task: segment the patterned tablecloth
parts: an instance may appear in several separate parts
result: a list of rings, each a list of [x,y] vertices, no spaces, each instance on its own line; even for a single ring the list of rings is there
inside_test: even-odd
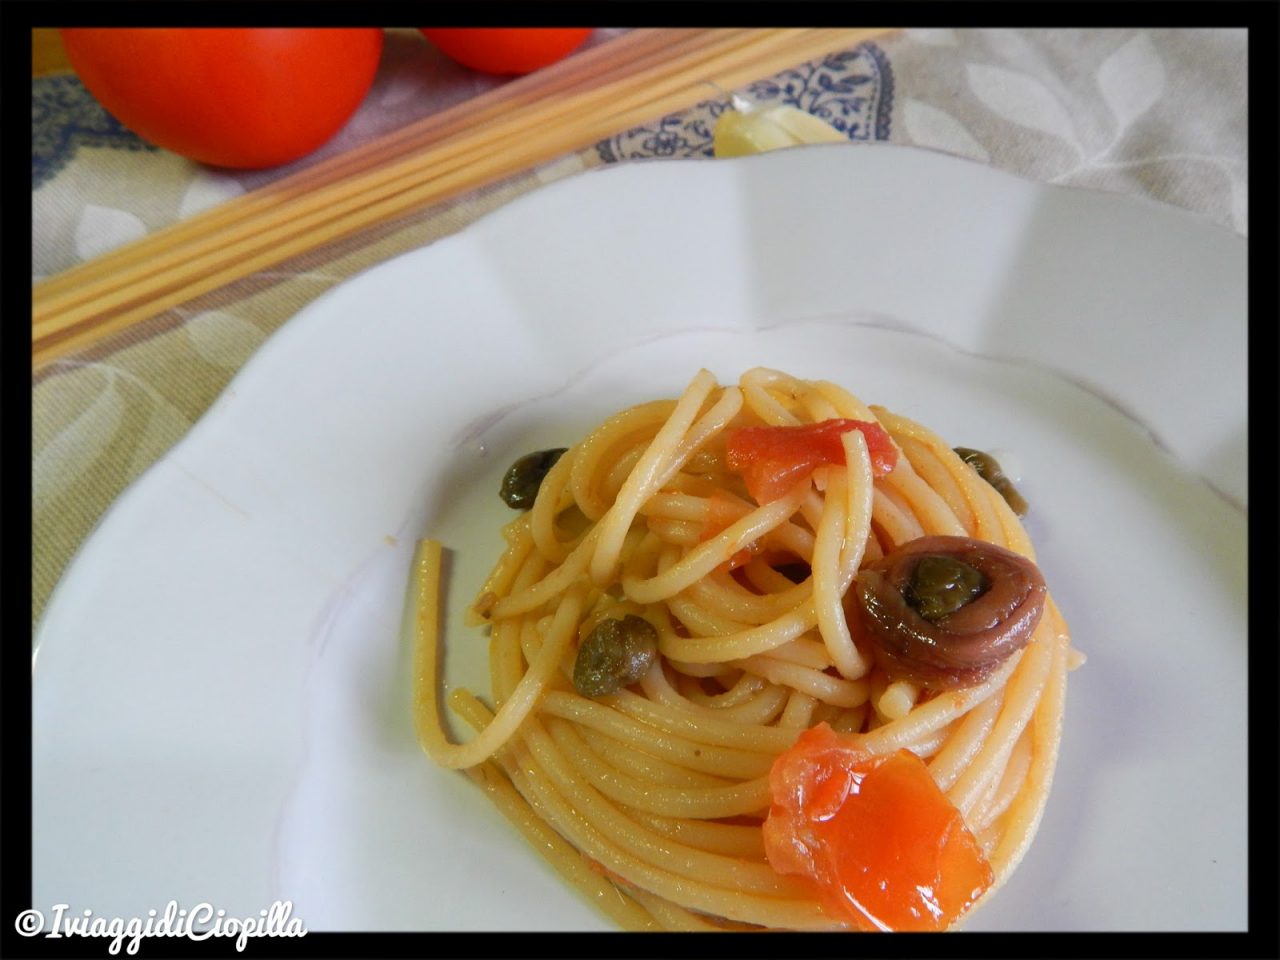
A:
[[[1040,181],[1140,195],[1195,212],[1228,230],[1247,235],[1247,36],[1243,30],[981,30],[911,29],[760,80],[738,92],[759,103],[784,102],[815,113],[853,139],[911,144],[969,158]],[[646,124],[462,198],[321,249],[192,301],[106,343],[70,355],[33,379],[33,625],[69,561],[113,501],[192,426],[265,339],[316,296],[371,265],[448,235],[526,191],[594,166],[679,157],[711,158],[712,127],[728,101],[722,98]],[[108,116],[70,73],[32,79],[33,283],[293,171],[503,83],[455,66],[412,31],[389,31],[377,79],[361,110],[331,143],[295,166],[253,174],[216,171],[148,146]],[[601,31],[590,42],[603,44],[619,31]]]

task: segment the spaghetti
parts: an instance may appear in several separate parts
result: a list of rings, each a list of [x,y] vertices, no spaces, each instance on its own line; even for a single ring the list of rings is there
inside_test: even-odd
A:
[[[955,880],[956,866],[938,881],[966,887],[954,910],[928,905],[920,928],[945,928],[1003,884],[1025,853],[1044,810],[1058,751],[1067,672],[1082,660],[1047,589],[1035,595],[1034,552],[1018,517],[998,491],[930,430],[833,386],[758,367],[726,387],[701,370],[679,398],[637,405],[607,419],[573,447],[547,458],[532,507],[504,527],[506,547],[467,613],[468,624],[490,629],[491,706],[466,690],[454,690],[448,704],[478,733],[465,743],[452,743],[441,722],[438,665],[442,544],[423,539],[415,556],[409,622],[415,633],[415,718],[421,746],[438,765],[467,771],[571,884],[623,928],[641,930],[902,929],[898,924],[833,908],[820,834],[793,835],[782,812],[799,787],[784,770],[813,768],[814,757],[847,756],[845,805],[871,798],[872,771],[913,763],[928,773],[914,795],[952,817],[985,878],[976,886]],[[906,544],[935,543],[999,552],[1001,565],[1032,570],[1031,601],[1015,597],[1024,634],[983,647],[968,637],[964,662],[949,681],[945,656],[913,675],[877,632],[874,574],[891,568]],[[979,573],[969,587],[946,581],[938,595],[955,607],[1013,591]],[[810,869],[796,869],[777,847],[780,834]],[[962,609],[923,625],[921,637],[966,614]],[[873,846],[852,838],[853,857]]]

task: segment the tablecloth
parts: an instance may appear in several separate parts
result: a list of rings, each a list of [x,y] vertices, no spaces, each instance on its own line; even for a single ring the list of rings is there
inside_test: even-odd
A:
[[[786,103],[821,117],[853,140],[906,144],[955,154],[1042,182],[1132,194],[1190,210],[1227,230],[1247,236],[1247,33],[1231,29],[908,29],[758,81],[736,92],[759,104]],[[710,133],[729,100],[715,97],[679,114],[663,117],[483,189],[309,253],[178,307],[122,335],[59,360],[33,377],[33,625],[75,553],[123,490],[185,435],[263,342],[288,319],[326,290],[376,263],[444,237],[529,190],[599,165],[691,157],[713,162]],[[278,170],[240,173],[206,168],[144,143],[102,110],[71,73],[32,79],[33,283],[256,187],[505,82],[455,66],[414,31],[388,31],[379,72],[365,103],[342,132],[312,157]],[[600,30],[589,41],[607,44],[620,30]]]

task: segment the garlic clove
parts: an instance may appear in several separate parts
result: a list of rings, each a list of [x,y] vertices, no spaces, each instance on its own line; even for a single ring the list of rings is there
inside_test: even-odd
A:
[[[846,142],[846,136],[811,114],[787,105],[779,105],[760,109],[743,110],[733,109],[725,111],[718,120],[713,134],[713,149],[715,157],[722,158],[749,155],[806,144],[830,142]]]

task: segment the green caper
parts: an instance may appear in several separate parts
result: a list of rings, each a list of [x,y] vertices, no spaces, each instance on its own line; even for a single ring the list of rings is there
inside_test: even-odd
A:
[[[563,454],[567,451],[567,447],[540,451],[522,456],[513,463],[504,476],[499,494],[507,505],[514,509],[524,510],[532,507],[543,479]]]
[[[602,621],[581,643],[574,666],[573,680],[576,690],[584,696],[595,697],[607,695],[640,680],[649,669],[657,655],[657,630],[643,617],[629,614],[620,619],[615,618]]]
[[[989,586],[987,579],[978,569],[954,557],[930,553],[918,561],[903,594],[908,604],[927,620],[932,623],[970,603],[987,590]]]
[[[1026,513],[1028,505],[1002,470],[997,460],[989,454],[973,448],[957,447],[953,450],[959,457],[974,468],[984,480],[999,492],[1016,514],[1023,517]]]

